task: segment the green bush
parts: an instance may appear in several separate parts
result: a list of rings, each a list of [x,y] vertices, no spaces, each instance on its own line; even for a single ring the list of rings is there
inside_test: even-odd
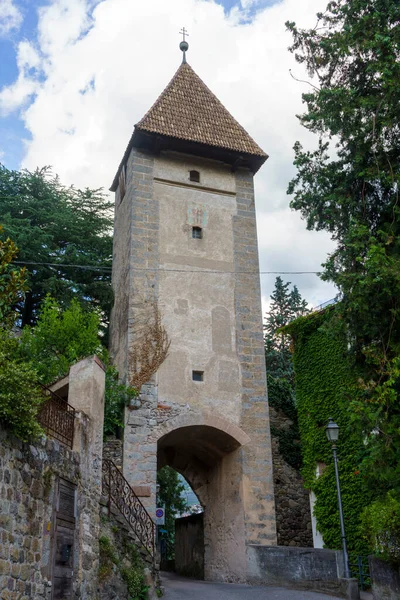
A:
[[[112,436],[116,434],[119,428],[124,428],[124,409],[130,400],[139,394],[134,388],[126,386],[119,381],[119,375],[117,370],[113,365],[108,365],[106,371],[105,403],[104,424],[104,434],[107,436]]]
[[[90,355],[96,354],[106,363],[106,377],[105,400],[104,431],[105,435],[115,435],[118,429],[124,426],[124,408],[130,398],[138,394],[134,389],[121,384],[117,369],[111,365],[107,351],[102,345],[99,337],[100,319],[99,313],[93,310],[89,311],[81,306],[78,301],[73,300],[68,308],[62,309],[58,303],[48,295],[42,305],[36,326],[32,327],[26,326],[23,330],[18,351],[19,355],[28,361],[34,363],[39,381],[44,384],[48,384],[68,374],[70,366],[76,362]]]
[[[24,442],[39,436],[44,433],[37,420],[37,414],[44,400],[41,389],[37,384],[37,374],[31,363],[16,358],[18,347],[18,341],[10,336],[7,332],[0,330],[0,424]]]
[[[67,374],[71,365],[85,357],[97,353],[102,353],[102,348],[99,338],[100,316],[96,311],[88,311],[82,308],[78,301],[73,300],[67,309],[62,310],[59,304],[48,295],[42,305],[39,317],[35,327],[25,327],[22,332],[20,350],[21,355],[28,360],[34,361],[41,383],[49,384]]]
[[[362,522],[364,534],[375,554],[381,558],[400,565],[400,501],[394,496],[393,492],[388,492],[384,499],[375,501],[365,509],[362,515]]]
[[[143,562],[135,545],[124,541],[121,554],[113,545],[110,539],[103,534],[99,539],[100,554],[99,581],[103,582],[112,574],[114,567],[118,570],[128,589],[129,600],[146,600],[148,596],[148,588],[145,584],[144,577],[144,567]]]
[[[295,393],[293,383],[289,380],[282,377],[277,377],[267,374],[268,401],[271,406],[283,412],[287,418],[291,420],[292,424],[289,430],[271,425],[271,432],[272,436],[278,439],[279,447],[279,452],[287,463],[297,470],[301,469],[302,463],[302,457],[297,412],[295,402]]]

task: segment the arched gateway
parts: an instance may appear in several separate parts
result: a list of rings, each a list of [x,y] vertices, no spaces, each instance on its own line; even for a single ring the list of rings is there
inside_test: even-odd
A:
[[[276,538],[271,451],[262,330],[253,176],[268,157],[229,113],[184,60],[171,81],[152,107],[135,127],[111,188],[116,192],[113,273],[115,300],[111,323],[111,351],[121,375],[128,379],[132,366],[128,358],[144,314],[143,305],[156,303],[171,343],[168,356],[153,379],[142,388],[139,402],[126,410],[123,473],[152,515],[155,510],[157,469],[168,463],[187,478],[205,508],[205,578],[245,582],[248,571],[246,547],[250,544],[276,544]]]

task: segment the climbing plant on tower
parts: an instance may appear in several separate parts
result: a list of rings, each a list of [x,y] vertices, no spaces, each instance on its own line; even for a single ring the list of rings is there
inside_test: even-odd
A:
[[[339,549],[341,545],[341,537],[335,476],[331,446],[326,437],[325,428],[331,416],[340,427],[340,437],[338,445],[339,466],[344,514],[349,550],[358,554],[369,554],[370,547],[361,527],[361,514],[376,494],[366,484],[364,470],[360,468],[365,452],[362,436],[353,426],[349,418],[348,407],[357,392],[357,372],[347,356],[347,341],[345,333],[329,326],[336,317],[337,305],[323,311],[314,313],[298,318],[284,328],[284,333],[292,337],[294,350],[293,359],[296,378],[296,401],[303,459],[302,472],[305,487],[313,491],[316,498],[313,512],[317,520],[317,526],[327,547]]]

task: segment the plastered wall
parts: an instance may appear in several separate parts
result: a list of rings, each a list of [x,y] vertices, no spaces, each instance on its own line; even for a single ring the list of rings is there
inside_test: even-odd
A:
[[[141,389],[140,404],[127,408],[124,440],[123,472],[152,515],[155,507],[157,465],[170,464],[187,476],[205,506],[205,577],[233,581],[246,581],[246,543],[276,543],[271,447],[262,331],[261,304],[253,182],[252,174],[245,170],[233,173],[230,167],[216,162],[171,153],[152,156],[133,149],[127,163],[127,194],[120,205],[117,194],[114,257],[114,275],[115,304],[112,319],[111,348],[122,376],[129,376],[128,348],[134,342],[135,326],[140,317],[140,304],[147,298],[156,299],[171,343],[169,355],[155,377]],[[200,183],[188,180],[192,168],[200,172]],[[202,227],[202,239],[192,238],[192,227]],[[203,381],[193,381],[192,371],[204,372]]]

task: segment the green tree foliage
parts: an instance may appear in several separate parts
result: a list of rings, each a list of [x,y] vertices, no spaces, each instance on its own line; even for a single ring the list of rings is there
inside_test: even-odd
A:
[[[112,252],[112,203],[107,200],[101,190],[80,190],[62,185],[57,177],[53,176],[48,168],[34,171],[10,171],[0,164],[0,214],[5,236],[10,236],[21,250],[17,259],[25,264],[29,272],[29,292],[19,299],[16,305],[23,326],[35,324],[41,302],[50,293],[63,307],[67,306],[74,297],[84,305],[101,309],[104,314],[104,320],[108,319],[112,297],[110,282],[111,272],[88,268],[111,266]],[[79,269],[65,265],[80,265],[89,269]],[[52,263],[57,266],[44,266],[35,263]]]
[[[35,327],[28,326],[23,329],[19,345],[17,349],[18,355],[35,366],[37,380],[44,384],[48,384],[68,374],[70,366],[80,360],[90,355],[97,354],[106,366],[104,434],[110,436],[117,434],[124,426],[124,408],[129,400],[138,394],[134,388],[123,385],[119,380],[118,372],[115,367],[111,365],[108,353],[99,339],[100,311],[95,309],[89,310],[85,309],[75,298],[66,309],[62,309],[59,303],[48,295],[43,301]]]
[[[13,306],[22,296],[26,289],[26,275],[25,270],[11,267],[11,263],[18,251],[15,245],[8,237],[3,243],[0,239],[0,424],[24,442],[41,434],[42,430],[37,421],[37,414],[44,399],[41,389],[36,383],[37,375],[32,365],[18,357],[19,342],[12,334],[10,330],[14,320]]]
[[[276,377],[282,377],[293,382],[293,364],[290,346],[291,340],[290,336],[282,333],[280,329],[291,321],[307,312],[307,305],[306,301],[302,299],[297,287],[293,286],[293,290],[289,291],[290,282],[284,283],[281,277],[277,276],[275,283],[275,288],[271,296],[271,302],[264,326],[264,336],[267,373]]]
[[[37,383],[37,375],[31,363],[25,361],[18,357],[18,341],[4,330],[0,330],[0,422],[2,426],[23,441],[27,441],[38,436],[43,432],[37,421],[37,414],[44,400],[41,389]]]
[[[139,394],[133,387],[125,386],[119,379],[119,374],[116,368],[109,363],[108,357],[103,355],[103,359],[107,365],[106,371],[105,394],[104,436],[114,436],[119,435],[120,431],[124,428],[124,410],[129,401]]]
[[[400,565],[400,502],[389,491],[383,500],[377,500],[365,509],[362,516],[363,531],[376,555],[383,559],[394,563]]]
[[[347,358],[347,337],[333,332],[328,325],[336,308],[298,318],[285,328],[285,333],[292,335],[294,343],[294,365],[296,377],[296,399],[302,447],[303,464],[302,471],[305,487],[312,489],[316,496],[314,511],[318,527],[328,548],[341,549],[341,536],[334,466],[331,446],[326,437],[325,428],[330,416],[340,425],[340,437],[338,445],[339,467],[346,532],[350,551],[365,554],[369,551],[368,543],[362,534],[361,521],[362,510],[372,501],[375,492],[367,487],[364,476],[364,471],[359,467],[366,449],[359,431],[355,430],[349,418],[348,406],[357,384],[357,377]],[[322,464],[321,474],[317,478],[316,471],[318,463]]]
[[[295,162],[297,174],[287,191],[294,196],[290,206],[301,212],[309,228],[322,229],[330,232],[337,243],[336,249],[327,259],[323,278],[334,282],[343,296],[336,325],[342,324],[346,332],[351,360],[360,373],[359,388],[363,391],[351,408],[355,424],[361,424],[369,451],[366,456],[371,480],[400,491],[400,358],[400,213],[399,194],[400,172],[400,4],[397,0],[339,0],[330,2],[313,29],[300,31],[294,23],[286,23],[294,38],[292,49],[298,62],[305,64],[314,82],[309,93],[302,94],[307,110],[300,118],[301,124],[318,137],[318,147],[313,151],[305,151],[298,142],[295,146]]]
[[[20,348],[21,355],[34,362],[40,382],[44,384],[49,384],[67,374],[71,365],[85,357],[96,353],[102,355],[103,351],[99,338],[99,331],[100,317],[97,311],[87,311],[83,309],[77,300],[73,300],[68,308],[62,310],[59,303],[48,295],[44,300],[35,327],[25,327],[22,332]]]
[[[269,311],[265,320],[264,333],[267,378],[269,405],[283,412],[293,423],[290,430],[279,428],[272,425],[271,429],[272,435],[278,438],[280,453],[290,465],[297,469],[301,467],[301,453],[295,401],[294,376],[291,346],[291,338],[288,334],[281,332],[281,328],[297,317],[308,312],[306,301],[301,296],[296,286],[290,291],[290,282],[284,283],[281,277],[277,277],[274,290],[271,296],[271,302]]]
[[[182,494],[184,487],[179,479],[178,473],[168,465],[158,471],[157,478],[157,483],[159,484],[158,503],[161,506],[165,506],[165,526],[162,528],[166,530],[165,538],[170,545],[174,544],[175,521],[176,515],[183,512],[187,509],[187,503],[185,498]]]
[[[27,279],[26,269],[13,267],[11,264],[17,255],[18,250],[15,244],[10,238],[6,238],[3,242],[0,238],[0,326],[11,325],[14,320],[14,305],[19,301],[21,301],[27,289],[26,279]],[[2,233],[3,229],[0,225],[0,237]]]

